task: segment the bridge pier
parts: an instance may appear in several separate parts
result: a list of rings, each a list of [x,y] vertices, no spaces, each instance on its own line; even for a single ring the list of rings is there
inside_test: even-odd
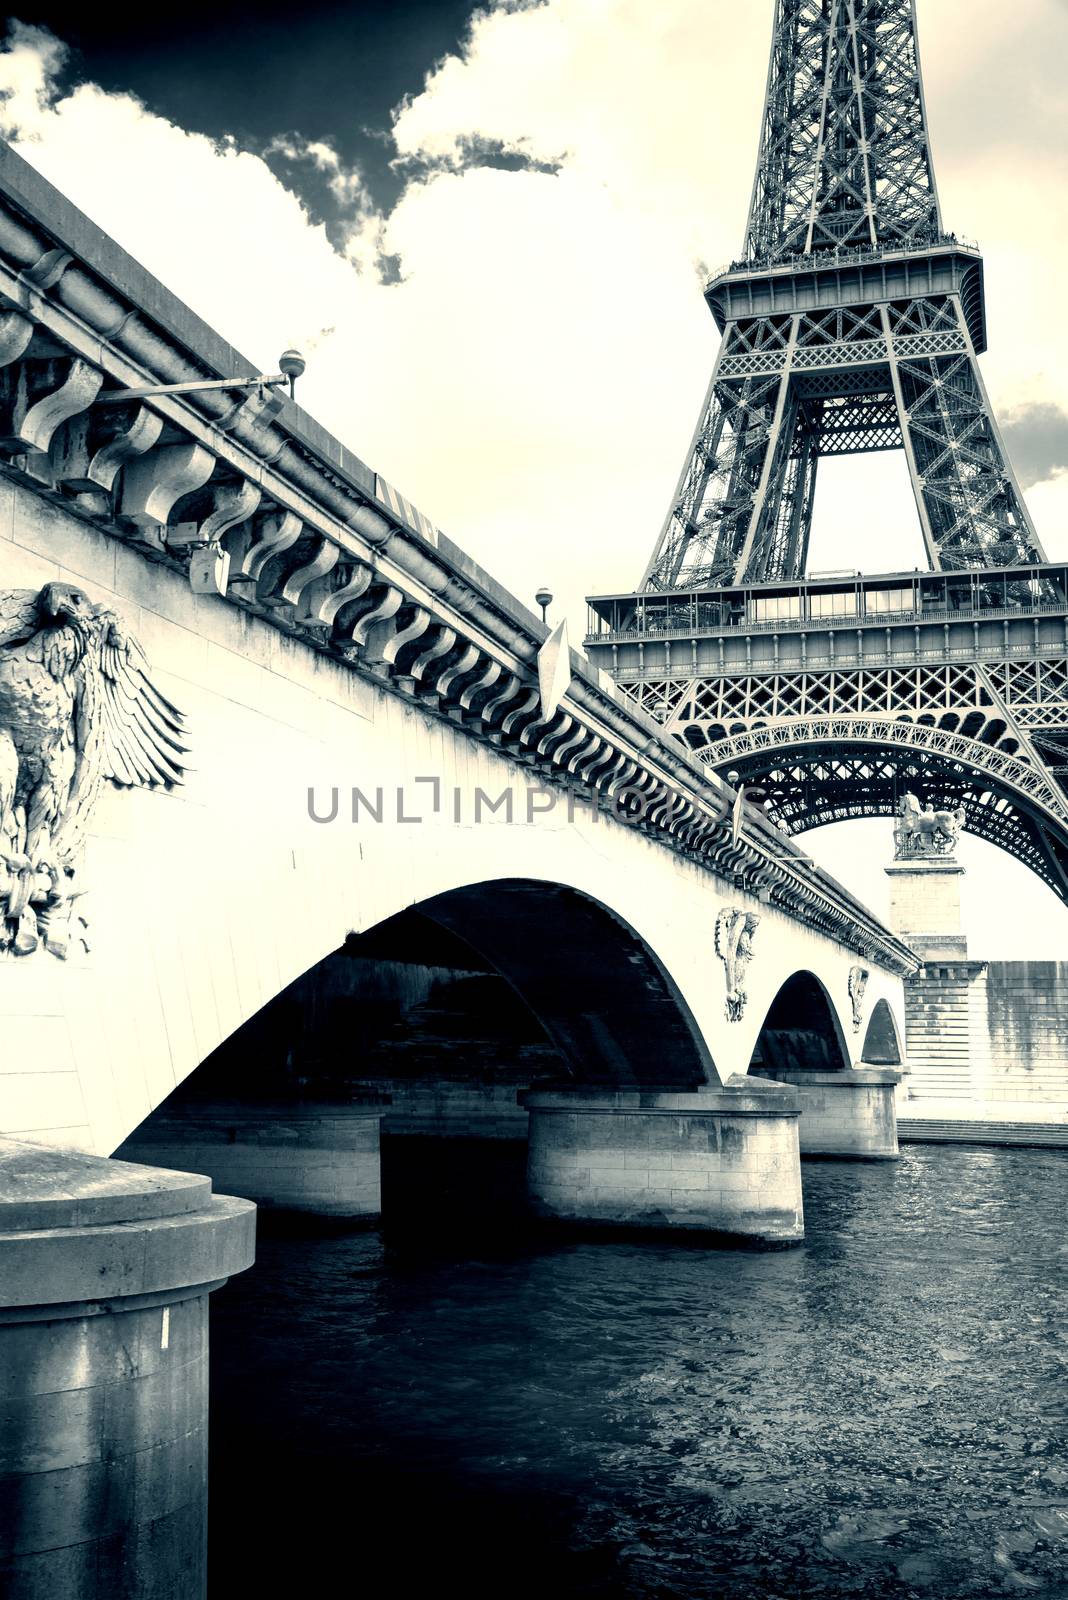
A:
[[[754,1074],[795,1088],[800,1098],[799,1145],[801,1156],[833,1156],[871,1160],[894,1160],[899,1158],[895,1092],[902,1073],[885,1067],[862,1067],[850,1070],[821,1071],[760,1066],[752,1069]]]
[[[264,1207],[369,1222],[381,1216],[380,1124],[391,1096],[369,1093],[350,1103],[185,1101],[160,1108],[116,1152],[119,1158],[172,1169],[206,1173],[215,1185]]]
[[[532,1208],[543,1218],[574,1225],[645,1230],[683,1230],[776,1245],[799,1243],[804,1234],[798,1143],[798,1096],[789,1088],[734,1077],[724,1086],[685,1089],[560,1087],[531,1089],[522,1096],[530,1115],[528,1185]]]
[[[10,1600],[74,1600],[105,1595],[128,1600],[199,1600],[206,1588],[208,1294],[253,1261],[255,1208],[243,1200],[214,1195],[206,1178],[156,1170],[11,1139],[0,1139],[0,1590]]]

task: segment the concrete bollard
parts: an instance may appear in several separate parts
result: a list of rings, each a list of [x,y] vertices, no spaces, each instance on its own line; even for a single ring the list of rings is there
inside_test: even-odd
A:
[[[206,1590],[208,1295],[253,1260],[255,1208],[246,1201],[214,1195],[208,1178],[144,1167],[12,1139],[0,1140],[0,1593],[11,1600],[200,1600]]]

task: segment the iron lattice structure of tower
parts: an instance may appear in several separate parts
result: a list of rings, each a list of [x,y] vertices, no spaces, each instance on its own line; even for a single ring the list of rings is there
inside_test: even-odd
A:
[[[944,230],[932,163],[918,49],[915,0],[777,0],[758,161],[742,257],[708,281],[706,298],[723,336],[712,379],[668,516],[637,592],[593,599],[587,650],[635,698],[718,770],[762,785],[776,819],[791,832],[847,816],[888,814],[908,786],[965,806],[970,829],[1008,848],[1068,900],[1068,606],[1065,568],[1047,564],[991,409],[976,358],[987,346],[980,250]],[[887,450],[905,452],[932,580],[902,573],[821,584],[805,579],[818,466],[823,457]],[[858,511],[858,553],[868,562],[862,506]]]

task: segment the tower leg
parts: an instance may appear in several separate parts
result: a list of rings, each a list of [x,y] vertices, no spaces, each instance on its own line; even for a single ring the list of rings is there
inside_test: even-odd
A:
[[[928,558],[933,570],[1040,562],[1046,560],[1010,466],[982,382],[959,297],[955,294],[911,301],[904,307],[883,307],[881,311],[901,429]]]

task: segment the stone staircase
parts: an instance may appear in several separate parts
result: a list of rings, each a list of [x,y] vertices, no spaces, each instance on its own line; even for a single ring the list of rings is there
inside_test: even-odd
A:
[[[1039,1147],[1068,1149],[1068,1118],[1062,1115],[1062,1123],[1031,1123],[978,1119],[956,1120],[938,1117],[902,1117],[898,1123],[899,1143],[954,1143],[1016,1147]]]

